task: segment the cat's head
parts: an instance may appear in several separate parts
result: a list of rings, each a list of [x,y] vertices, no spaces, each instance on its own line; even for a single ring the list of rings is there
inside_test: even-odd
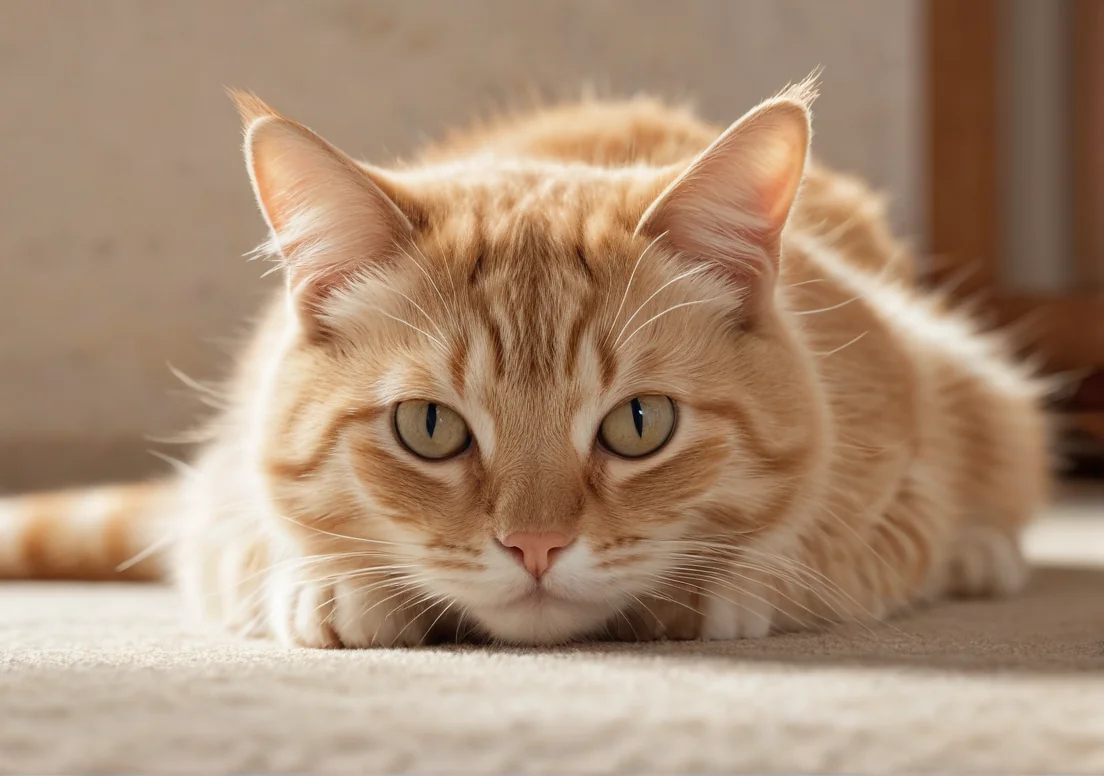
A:
[[[286,330],[270,355],[257,415],[263,440],[260,449],[274,502],[309,553],[332,556],[320,570],[350,570],[364,584],[406,592],[411,605],[451,604],[495,638],[522,643],[556,642],[593,633],[622,609],[708,584],[713,566],[745,542],[786,522],[796,498],[820,466],[820,401],[809,361],[776,303],[782,232],[802,178],[809,137],[808,107],[797,91],[765,102],[727,130],[699,157],[676,166],[608,168],[484,156],[437,166],[388,171],[356,163],[305,128],[242,96],[249,172],[287,281]]]

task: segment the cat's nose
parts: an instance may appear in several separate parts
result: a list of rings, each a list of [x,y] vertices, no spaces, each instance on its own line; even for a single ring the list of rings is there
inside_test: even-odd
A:
[[[563,533],[551,532],[534,533],[528,532],[514,532],[500,541],[533,576],[538,579],[549,569],[559,552],[574,540]]]

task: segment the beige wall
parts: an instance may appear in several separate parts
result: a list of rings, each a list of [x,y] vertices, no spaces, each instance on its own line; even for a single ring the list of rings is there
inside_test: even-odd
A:
[[[285,112],[300,118],[354,154],[383,162],[455,120],[527,93],[571,94],[588,79],[616,93],[644,89],[694,98],[710,118],[728,122],[758,100],[823,63],[826,68],[816,127],[818,152],[832,163],[864,173],[895,196],[895,219],[909,233],[918,228],[917,0],[585,0],[554,2],[503,0],[356,2],[105,0],[3,0],[0,10],[0,380],[0,490],[127,473],[149,466],[142,434],[163,435],[184,427],[197,409],[166,370],[167,361],[198,377],[217,375],[227,346],[262,289],[261,267],[240,257],[263,236],[238,155],[238,126],[221,86],[251,88]]]

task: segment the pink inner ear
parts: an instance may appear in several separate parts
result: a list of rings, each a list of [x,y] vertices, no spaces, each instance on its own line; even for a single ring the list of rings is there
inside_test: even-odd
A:
[[[359,270],[391,258],[403,239],[409,239],[412,228],[408,220],[368,173],[308,129],[280,117],[266,116],[251,123],[246,135],[246,154],[256,198],[272,232],[272,240],[285,262],[289,287],[317,303]],[[299,288],[308,283],[311,289]]]
[[[772,278],[777,274],[779,239],[799,188],[804,168],[809,133],[807,108],[787,99],[765,103],[732,126],[656,199],[643,216],[636,231],[652,236],[666,234],[666,241],[689,260],[709,261],[745,282],[749,277]]]
[[[808,125],[804,123],[798,127],[786,127],[790,132],[781,131],[776,139],[777,143],[772,150],[781,157],[767,167],[768,172],[759,184],[758,198],[770,231],[781,232],[785,225],[794,202],[804,174],[808,143]]]

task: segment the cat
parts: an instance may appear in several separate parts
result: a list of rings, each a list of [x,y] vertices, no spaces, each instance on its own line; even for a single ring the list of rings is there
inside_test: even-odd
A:
[[[263,314],[199,455],[177,479],[0,501],[0,569],[5,577],[173,578],[191,611],[236,632],[311,647],[397,646],[447,638],[548,645],[580,639],[735,639],[851,621],[879,621],[939,597],[1004,595],[1020,590],[1029,575],[1017,538],[1050,490],[1044,382],[916,281],[914,263],[887,226],[882,202],[866,185],[810,159],[812,80],[767,99],[722,132],[686,109],[648,98],[557,104],[454,133],[413,160],[387,169],[354,161],[313,132],[249,95],[237,93],[249,179],[271,238],[261,250],[283,266],[284,287]]]

